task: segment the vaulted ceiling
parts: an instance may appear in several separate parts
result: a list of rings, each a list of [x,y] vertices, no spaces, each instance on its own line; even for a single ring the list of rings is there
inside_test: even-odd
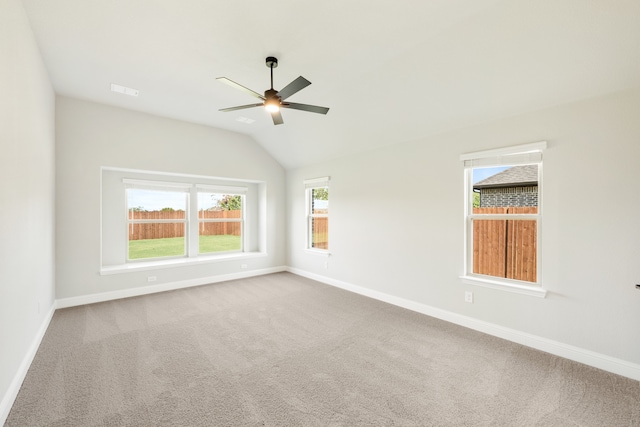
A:
[[[367,0],[272,0],[22,0],[57,94],[68,96],[248,134],[288,169],[386,145],[412,140],[456,128],[612,92],[640,85],[640,2],[636,0]],[[283,110],[284,125],[276,126],[262,107],[223,113],[218,109],[260,101],[215,80],[223,75],[259,93],[269,88],[269,70],[265,65],[266,56],[277,56],[280,65],[274,71],[274,87],[279,90],[301,74],[313,84],[292,96],[289,101],[331,107],[327,116],[292,110]],[[138,98],[109,91],[111,82],[139,90]],[[255,120],[250,124],[236,120],[241,117]]]

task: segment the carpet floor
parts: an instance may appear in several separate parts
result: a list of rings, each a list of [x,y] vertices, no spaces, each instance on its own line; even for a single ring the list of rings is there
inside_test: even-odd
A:
[[[640,382],[635,381],[288,273],[275,274],[65,309],[57,309],[4,426],[481,426],[640,426]]]

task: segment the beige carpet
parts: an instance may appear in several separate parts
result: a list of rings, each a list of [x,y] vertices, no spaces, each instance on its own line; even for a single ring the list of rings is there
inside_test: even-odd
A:
[[[473,426],[640,426],[640,383],[483,334],[286,273],[271,275],[56,311],[5,426]]]

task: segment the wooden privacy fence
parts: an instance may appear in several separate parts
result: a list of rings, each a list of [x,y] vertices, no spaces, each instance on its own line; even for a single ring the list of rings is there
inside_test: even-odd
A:
[[[185,211],[145,211],[139,212],[129,211],[129,220],[144,220],[148,221],[159,220],[177,220],[181,222],[156,222],[134,223],[129,223],[129,240],[159,239],[163,238],[184,237],[185,233]],[[241,236],[241,223],[236,221],[224,221],[224,219],[237,219],[241,218],[241,210],[222,210],[220,211],[199,211],[198,214],[199,219],[212,219],[223,220],[219,222],[209,222],[199,221],[199,235],[228,235]]]
[[[328,218],[324,217],[319,217],[313,218],[312,232],[313,236],[313,247],[320,249],[328,249]]]
[[[536,282],[537,260],[537,228],[535,220],[475,220],[473,222],[473,273],[482,274],[532,282]],[[473,208],[473,214],[537,214],[537,207],[494,207],[492,208]]]

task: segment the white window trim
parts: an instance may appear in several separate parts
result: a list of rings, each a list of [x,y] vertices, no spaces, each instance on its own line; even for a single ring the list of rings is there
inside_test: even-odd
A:
[[[304,251],[310,254],[329,258],[327,257],[331,256],[331,252],[328,250],[319,249],[313,248],[305,248]]]
[[[460,160],[464,162],[470,160],[474,160],[494,158],[500,159],[506,156],[522,154],[541,153],[547,148],[547,142],[545,141],[499,148],[468,153],[460,155]]]
[[[142,261],[110,266],[103,266],[100,270],[100,275],[110,275],[140,271],[146,271],[185,266],[190,266],[202,264],[207,264],[219,262],[241,260],[265,257],[269,255],[265,252],[225,252],[221,254],[204,254],[194,258],[181,257],[177,258],[166,258],[146,259]]]
[[[310,210],[311,201],[310,197],[312,189],[317,188],[329,187],[330,177],[326,176],[327,177],[320,177],[311,179],[307,179],[303,181],[305,189],[305,226],[306,230],[305,235],[305,251],[313,254],[327,256],[331,255],[329,249],[320,249],[311,246],[311,234],[312,232],[310,224],[312,218],[329,218],[329,214],[312,214]]]
[[[546,297],[547,291],[539,286],[531,285],[527,285],[519,284],[524,282],[514,281],[507,279],[494,278],[490,276],[485,276],[481,277],[475,275],[473,276],[464,275],[459,277],[463,283],[471,285],[515,293],[544,298]]]
[[[464,163],[465,177],[464,192],[465,196],[464,211],[464,274],[459,277],[463,283],[473,285],[515,293],[544,298],[547,292],[542,285],[542,231],[542,201],[543,197],[542,162],[542,153],[547,147],[546,141],[462,154],[459,159]],[[471,193],[472,178],[471,174],[474,167],[486,167],[504,165],[514,165],[538,163],[538,214],[509,215],[507,219],[536,219],[537,229],[537,283],[528,282],[490,276],[475,274],[471,272],[473,262],[472,257],[473,243],[472,220],[480,216],[469,213],[473,204],[473,197]],[[490,219],[502,219],[507,215],[492,215]],[[488,217],[484,214],[483,219]]]
[[[247,187],[237,186],[225,186],[217,185],[199,184],[195,184],[195,188],[200,192],[207,192],[238,195],[243,195],[247,193],[248,189]]]
[[[127,188],[148,189],[160,191],[167,191],[188,192],[192,185],[191,184],[174,182],[147,180],[132,179],[128,178],[123,178],[122,181]]]

